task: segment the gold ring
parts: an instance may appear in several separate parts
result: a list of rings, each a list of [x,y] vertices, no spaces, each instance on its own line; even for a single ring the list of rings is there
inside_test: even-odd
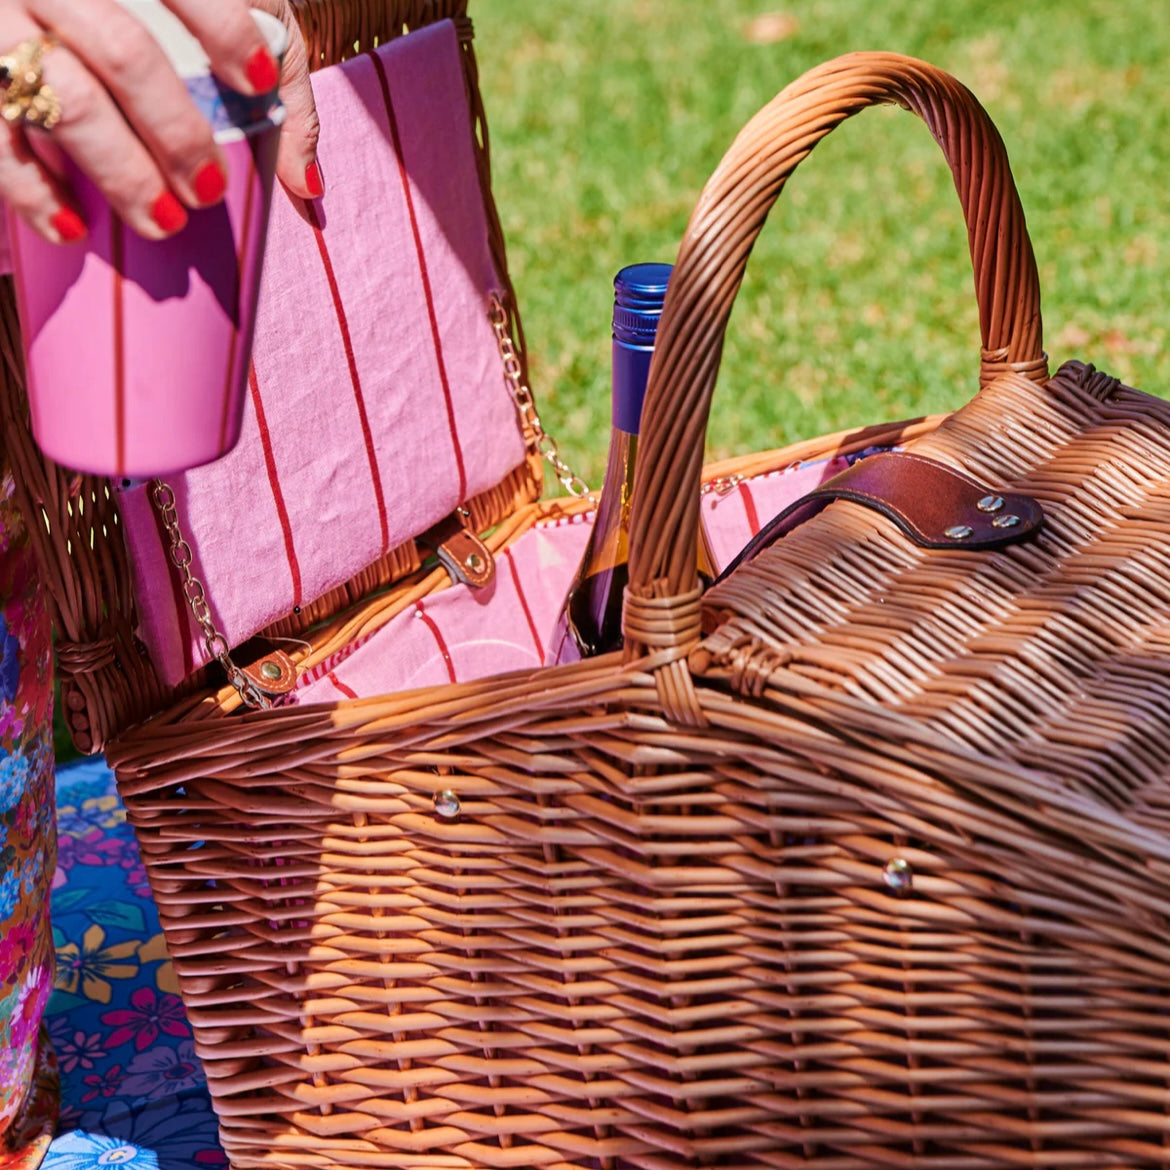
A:
[[[59,121],[61,114],[61,103],[55,92],[43,79],[43,59],[55,42],[52,38],[44,37],[23,41],[7,53],[0,56],[0,117],[10,124],[32,125],[49,131]]]

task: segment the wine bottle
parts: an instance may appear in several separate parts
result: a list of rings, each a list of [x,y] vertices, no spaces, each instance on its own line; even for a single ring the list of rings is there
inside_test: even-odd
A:
[[[640,422],[657,327],[671,270],[670,264],[644,263],[624,267],[616,276],[612,328],[612,428],[606,471],[590,539],[567,596],[566,602],[550,643],[550,661],[562,663],[605,653],[621,647],[623,594],[628,581],[629,523]],[[700,539],[699,571],[708,583],[714,575],[704,541]]]

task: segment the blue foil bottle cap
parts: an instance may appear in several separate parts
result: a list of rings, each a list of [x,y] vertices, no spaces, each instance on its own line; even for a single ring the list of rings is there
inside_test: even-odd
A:
[[[614,279],[612,401],[613,424],[619,430],[632,435],[639,433],[642,408],[657,331],[672,265],[660,263],[640,263],[623,268]]]
[[[623,268],[614,279],[613,335],[616,340],[635,345],[653,346],[672,268],[669,263],[637,263]]]

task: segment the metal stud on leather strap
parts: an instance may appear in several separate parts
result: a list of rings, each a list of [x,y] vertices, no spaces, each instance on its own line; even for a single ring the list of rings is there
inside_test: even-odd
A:
[[[1000,529],[1005,529],[1017,526],[1020,522],[1020,517],[1013,514],[1006,514],[993,518],[992,523],[993,527]]]
[[[968,538],[972,535],[974,530],[970,525],[960,524],[949,527],[945,531],[945,536],[951,539],[958,541],[964,540]]]
[[[981,512],[988,513],[992,513],[999,512],[1004,506],[1005,502],[1002,497],[994,495],[986,495],[978,501],[976,506]]]

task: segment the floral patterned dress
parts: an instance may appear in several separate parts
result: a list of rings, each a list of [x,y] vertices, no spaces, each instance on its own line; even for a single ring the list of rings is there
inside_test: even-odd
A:
[[[57,1071],[43,1018],[54,981],[54,946],[49,917],[50,888],[55,868],[56,839],[52,726],[53,695],[50,624],[42,593],[35,586],[27,533],[14,505],[12,476],[5,470],[0,478],[0,1170],[36,1170],[49,1145],[57,1114]]]
[[[109,773],[98,760],[55,774],[52,737],[53,689],[49,616],[35,577],[26,529],[14,506],[12,477],[0,472],[0,1170],[223,1170],[228,1163],[216,1138],[216,1121],[138,851]]]

